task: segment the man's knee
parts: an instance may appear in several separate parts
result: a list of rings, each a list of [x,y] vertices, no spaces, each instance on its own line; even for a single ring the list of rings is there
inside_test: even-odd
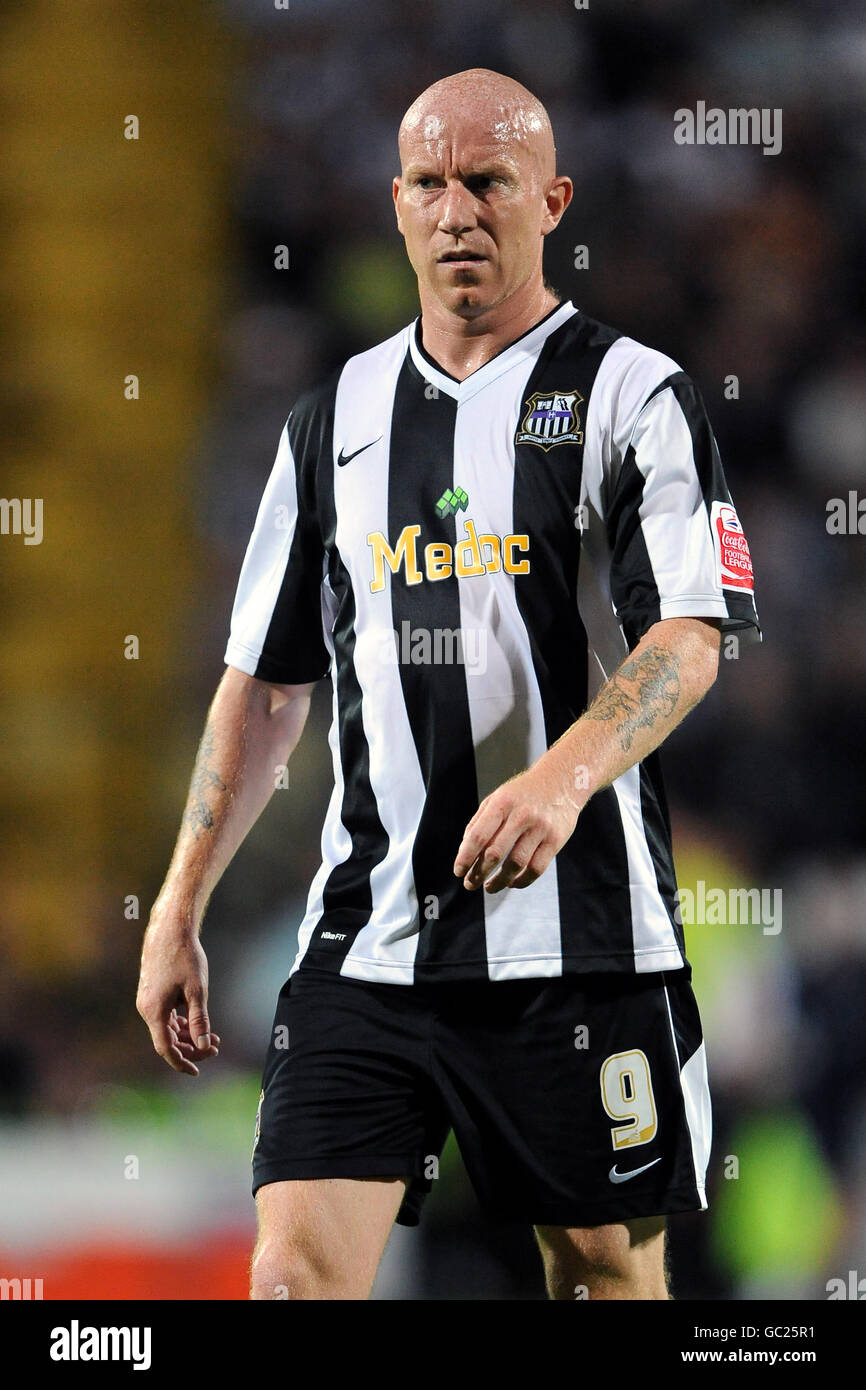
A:
[[[322,1300],[359,1297],[364,1295],[352,1286],[355,1282],[339,1260],[329,1256],[308,1239],[298,1235],[280,1237],[263,1234],[256,1245],[251,1265],[250,1298],[254,1300]]]
[[[665,1268],[665,1218],[653,1217],[613,1225],[579,1228],[553,1227],[536,1227],[536,1234],[543,1261],[549,1298],[557,1300],[594,1299],[665,1299],[669,1298]]]

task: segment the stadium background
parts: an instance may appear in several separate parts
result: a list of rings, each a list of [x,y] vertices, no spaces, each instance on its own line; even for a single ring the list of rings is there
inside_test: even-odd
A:
[[[4,496],[44,498],[43,544],[0,535],[0,711],[0,1276],[43,1278],[44,1297],[244,1298],[253,1217],[247,1171],[260,1070],[276,992],[288,969],[329,785],[323,688],[289,778],[215,894],[206,928],[213,1018],[224,1052],[196,1083],[170,1073],[154,1055],[133,1004],[141,930],[168,861],[198,735],[221,662],[235,577],[278,436],[295,395],[343,357],[379,340],[416,315],[415,290],[389,206],[398,117],[422,87],[445,73],[480,64],[512,73],[545,99],[577,199],[548,248],[548,274],[564,298],[675,357],[702,385],[756,563],[765,645],[724,663],[717,687],[666,748],[681,886],[781,888],[784,926],[691,926],[687,936],[707,1033],[716,1122],[709,1213],[673,1223],[674,1290],[680,1298],[826,1298],[826,1280],[866,1269],[866,878],[862,755],[866,716],[866,572],[863,537],[827,534],[826,501],[866,486],[866,354],[862,257],[866,219],[866,24],[848,0],[737,1],[712,10],[686,0],[592,0],[586,12],[563,0],[427,0],[426,4],[246,0],[52,4],[0,8],[0,91],[8,157],[1,172]],[[528,1232],[485,1227],[454,1149],[449,1149],[420,1230],[396,1232],[376,1288],[378,1298],[542,1298],[540,1273]],[[672,113],[696,104],[783,108],[783,151],[675,145]],[[589,269],[574,269],[575,245],[589,247]],[[139,139],[124,138],[127,116],[139,117]],[[728,375],[739,377],[739,399],[724,396]],[[273,267],[278,245],[288,247],[288,269]]]

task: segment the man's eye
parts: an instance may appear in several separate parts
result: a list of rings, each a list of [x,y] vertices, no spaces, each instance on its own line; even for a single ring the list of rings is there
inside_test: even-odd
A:
[[[424,189],[432,187],[436,180],[431,176],[421,176],[416,181],[416,185]]]

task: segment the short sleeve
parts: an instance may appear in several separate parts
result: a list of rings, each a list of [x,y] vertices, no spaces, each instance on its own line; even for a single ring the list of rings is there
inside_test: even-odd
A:
[[[674,617],[719,618],[723,632],[739,631],[746,640],[761,640],[749,547],[726,483],[718,448],[698,389],[686,374],[678,371],[659,383],[639,409],[612,489],[606,518],[611,556],[611,597],[626,636],[633,645],[657,620]]]
[[[323,547],[315,510],[314,490],[297,467],[290,440],[291,417],[283,429],[272,470],[262,497],[241,570],[231,616],[230,633],[224,659],[227,664],[262,680],[285,684],[304,684],[321,678],[330,668],[330,656],[325,644],[322,611]]]

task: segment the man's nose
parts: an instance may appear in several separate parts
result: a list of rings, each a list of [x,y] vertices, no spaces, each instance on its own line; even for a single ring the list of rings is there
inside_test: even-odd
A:
[[[475,197],[461,181],[453,180],[448,183],[440,209],[439,230],[455,236],[459,236],[476,225]]]

